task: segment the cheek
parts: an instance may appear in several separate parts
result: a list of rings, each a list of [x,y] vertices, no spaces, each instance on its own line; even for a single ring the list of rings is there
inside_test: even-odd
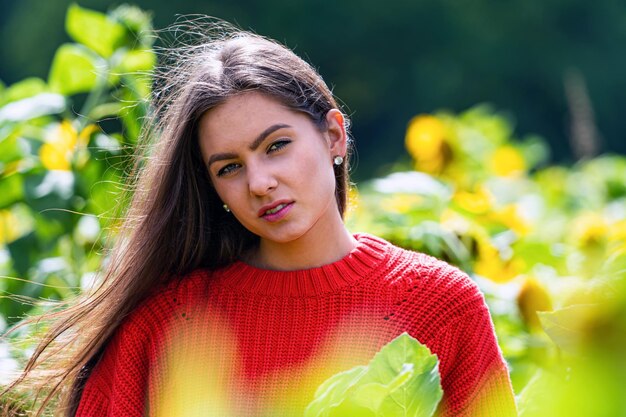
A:
[[[227,202],[227,201],[232,205],[233,198],[232,187],[227,187],[218,185],[214,185],[214,188],[215,192],[222,202]]]
[[[319,193],[319,197],[325,194],[334,194],[335,186],[335,179],[333,167],[326,161],[320,158],[316,158],[309,161],[310,165],[307,166],[307,171],[303,170],[302,176],[306,184],[312,186],[313,183],[317,189],[316,192]]]

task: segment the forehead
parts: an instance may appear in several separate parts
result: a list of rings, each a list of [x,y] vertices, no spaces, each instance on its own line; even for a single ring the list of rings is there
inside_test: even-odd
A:
[[[199,139],[202,147],[212,147],[225,141],[230,142],[237,139],[251,140],[268,127],[277,123],[286,124],[294,127],[311,122],[307,116],[289,108],[276,99],[258,92],[246,92],[228,99],[224,103],[205,113],[200,119],[199,132]]]

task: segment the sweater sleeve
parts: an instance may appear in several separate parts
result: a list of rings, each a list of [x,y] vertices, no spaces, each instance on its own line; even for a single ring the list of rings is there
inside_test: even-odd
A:
[[[444,417],[486,417],[493,416],[504,417],[517,416],[513,392],[507,367],[499,348],[490,314],[481,294],[476,307],[451,321],[441,332],[439,340],[451,347],[447,360],[441,362],[442,383],[445,394],[437,415]]]
[[[99,417],[112,416],[143,417],[149,367],[147,338],[141,328],[133,321],[129,321],[121,325],[106,347],[102,357],[96,365],[85,384],[77,412],[76,417]]]

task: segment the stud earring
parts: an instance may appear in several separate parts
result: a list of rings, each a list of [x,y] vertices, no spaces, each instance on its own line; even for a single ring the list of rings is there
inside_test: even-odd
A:
[[[226,212],[230,213],[231,211],[227,204],[223,204],[223,207]]]
[[[342,164],[344,159],[340,156],[335,156],[333,160],[334,165],[338,165],[337,166]]]

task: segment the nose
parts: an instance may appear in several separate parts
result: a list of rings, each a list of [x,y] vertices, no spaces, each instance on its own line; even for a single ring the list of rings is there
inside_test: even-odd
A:
[[[248,182],[251,195],[259,196],[263,196],[268,194],[277,187],[278,181],[271,171],[265,167],[257,165],[255,166],[248,166]]]

